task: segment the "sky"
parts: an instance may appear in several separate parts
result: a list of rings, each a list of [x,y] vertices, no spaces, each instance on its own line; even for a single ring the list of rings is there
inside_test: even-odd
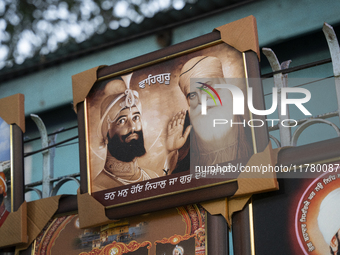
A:
[[[0,120],[0,162],[10,160],[10,127],[1,117]]]

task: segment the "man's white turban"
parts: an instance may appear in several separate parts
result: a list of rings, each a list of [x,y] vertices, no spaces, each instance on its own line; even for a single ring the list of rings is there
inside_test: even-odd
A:
[[[327,244],[330,245],[331,240],[336,233],[337,233],[340,228],[340,188],[338,188],[329,193],[323,200],[320,206],[319,214],[317,219],[319,228]]]
[[[137,91],[130,89],[130,82],[132,73],[126,76],[122,76],[122,80],[114,80],[110,82],[105,86],[111,86],[110,91],[111,95],[107,96],[103,101],[101,105],[100,120],[98,127],[98,136],[103,138],[104,141],[106,138],[110,123],[112,123],[116,121],[121,111],[126,108],[137,107],[141,114],[141,104],[139,99],[139,95]]]

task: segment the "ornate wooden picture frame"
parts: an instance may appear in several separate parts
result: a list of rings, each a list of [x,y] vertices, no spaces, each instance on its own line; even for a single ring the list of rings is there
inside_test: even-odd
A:
[[[89,228],[81,228],[80,223],[80,216],[77,212],[77,208],[73,205],[74,196],[70,196],[65,196],[59,199],[59,207],[53,216],[42,225],[39,222],[40,231],[29,237],[29,245],[16,251],[21,255],[59,254],[63,253],[68,254],[92,255],[97,254],[115,254],[119,255],[128,254],[143,254],[147,255],[158,254],[172,254],[177,249],[185,254],[192,255],[201,254],[199,255],[215,254],[228,255],[228,240],[224,240],[223,249],[216,241],[226,236],[227,231],[227,225],[222,216],[211,215],[200,205],[196,204],[163,210],[145,215],[139,215],[130,217],[126,217],[101,225]],[[39,206],[35,201],[31,202],[33,206],[37,208],[44,204],[45,206],[57,198],[55,197],[40,202]]]
[[[234,123],[232,131],[225,136],[214,137],[208,145],[196,145],[203,142],[197,137],[211,135],[211,130],[199,132],[194,123],[187,127],[192,105],[190,100],[197,94],[197,89],[204,90],[211,88],[208,80],[193,80],[192,78],[220,77],[225,82],[233,82],[239,91],[246,95],[250,87],[253,91],[254,97],[253,104],[256,109],[264,109],[263,95],[259,71],[259,53],[255,18],[251,16],[244,19],[216,28],[212,33],[143,56],[110,66],[95,68],[73,76],[74,107],[78,115],[80,161],[81,173],[81,194],[89,193],[107,209],[106,216],[110,218],[118,218],[127,213],[132,215],[235,195],[239,195],[276,189],[277,185],[274,175],[267,176],[268,182],[257,185],[255,180],[247,191],[243,191],[239,181],[240,171],[233,175],[214,176],[218,171],[211,172],[200,169],[193,165],[194,153],[198,152],[199,158],[206,158],[204,165],[218,164],[226,169],[232,165],[245,166],[251,157],[265,150],[269,142],[267,127],[263,116],[255,116],[247,110],[240,120],[231,113],[230,122]],[[217,97],[221,94],[220,107],[222,107],[224,91],[212,89]],[[260,127],[253,128],[257,124],[250,124],[254,118],[265,124]],[[213,151],[210,156],[200,149],[210,147]],[[201,118],[201,122],[213,121],[211,115],[207,118]],[[226,108],[219,108],[222,115],[227,112]],[[230,105],[232,100],[225,100],[224,105]],[[192,82],[199,88],[190,88]],[[132,124],[129,132],[124,128]],[[206,179],[206,172],[211,175]],[[201,77],[196,75],[202,71]]]

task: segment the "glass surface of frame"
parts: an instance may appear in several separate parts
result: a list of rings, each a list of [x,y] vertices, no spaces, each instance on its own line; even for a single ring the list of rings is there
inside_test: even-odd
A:
[[[245,99],[242,104],[246,110],[241,118],[232,113],[230,107],[232,103],[230,92],[226,89],[210,86],[211,82],[227,83],[232,80],[234,86],[247,98],[249,88],[253,88],[253,106],[257,109],[264,109],[263,93],[260,78],[258,57],[254,51],[241,52],[223,41],[219,32],[215,32],[117,64],[96,69],[96,83],[89,82],[82,91],[82,85],[86,78],[95,68],[76,75],[74,83],[75,106],[78,110],[80,163],[81,171],[81,193],[89,193],[107,209],[120,206],[120,210],[106,211],[107,217],[120,218],[124,212],[132,210],[136,214],[210,200],[217,198],[232,196],[238,189],[237,178],[240,171],[235,174],[216,176],[216,171],[207,176],[203,168],[198,169],[202,164],[220,166],[226,168],[231,164],[245,166],[252,155],[263,151],[269,142],[266,124],[261,127],[254,128],[250,125],[242,125],[254,117],[266,123],[263,116],[253,116],[247,107]],[[203,96],[213,95],[219,98],[215,110],[208,105],[208,116],[196,114],[202,106],[192,110],[192,101],[195,88],[190,88],[190,81],[194,78],[209,79],[198,82],[200,91],[214,88]],[[211,120],[217,118],[230,118],[229,123],[238,123],[233,127],[218,127],[216,132],[200,126]]]
[[[222,104],[206,116],[200,116],[199,109],[193,109],[192,96],[195,92],[190,85],[194,78],[200,78],[196,83],[206,82],[225,83],[232,81],[246,96],[249,84],[247,66],[258,66],[257,58],[249,60],[245,54],[219,40],[194,51],[183,52],[174,58],[159,60],[154,64],[140,68],[131,69],[126,72],[98,81],[92,88],[85,101],[88,181],[89,192],[105,206],[114,206],[118,204],[144,200],[151,197],[174,193],[236,181],[237,175],[221,176],[217,178],[213,175],[207,176],[201,171],[197,171],[198,166],[219,164],[227,166],[227,162],[245,165],[253,153],[257,151],[257,138],[267,140],[265,135],[257,137],[251,127],[240,125],[250,119],[252,114],[246,111],[242,117],[232,115],[231,110],[232,101],[230,92],[226,89],[216,89]],[[229,128],[222,126],[213,131],[205,128],[204,123],[212,122],[214,118],[228,118],[232,122],[240,124]],[[255,86],[255,92],[259,92]]]
[[[195,92],[190,92],[190,77],[196,77],[244,77],[244,70],[242,53],[225,44],[219,44],[184,56],[135,71],[126,75],[119,76],[111,80],[97,83],[87,98],[88,134],[89,171],[91,193],[164,176],[187,171],[190,167],[188,157],[193,156],[189,151],[189,147],[193,151],[201,150],[199,157],[213,158],[223,155],[218,161],[209,159],[199,163],[209,165],[237,159],[237,152],[224,151],[232,144],[237,144],[239,137],[235,133],[243,131],[243,127],[232,130],[232,134],[215,135],[215,130],[208,131],[202,122],[207,122],[206,117],[215,118],[223,116],[224,111],[228,116],[228,107],[232,108],[227,97],[231,94],[228,90],[222,95],[223,89],[219,90],[225,105],[216,109],[220,114],[216,117],[212,114],[205,116],[192,117],[194,110],[191,98]],[[188,142],[185,122],[189,115],[191,122],[199,122],[193,124],[189,145],[184,143]],[[246,139],[245,144],[252,147],[251,132],[245,128],[245,132],[239,135]],[[252,148],[244,148],[245,152],[238,158],[247,157],[252,153]],[[242,91],[246,92],[246,85],[244,80],[239,79],[245,83],[239,85]],[[219,155],[209,152],[219,150]],[[207,137],[210,133],[217,137]],[[225,140],[220,144],[216,144],[219,140]],[[131,100],[131,107],[127,101]],[[223,126],[219,129],[228,129]],[[214,81],[222,83],[226,81]],[[205,144],[203,140],[209,140]],[[195,144],[199,145],[192,149]]]
[[[97,227],[84,229],[79,229],[79,219],[77,214],[71,214],[51,219],[41,232],[30,249],[26,250],[26,255],[29,250],[31,255],[50,254],[71,254],[84,255],[107,254],[117,254],[115,255],[130,254],[148,255],[157,254],[173,254],[177,250],[183,252],[180,254],[197,255],[203,255],[207,254],[207,236],[206,231],[207,225],[206,212],[200,205],[190,205],[186,206],[170,209],[151,214],[126,218],[116,221],[110,224]],[[161,224],[164,228],[158,228]]]

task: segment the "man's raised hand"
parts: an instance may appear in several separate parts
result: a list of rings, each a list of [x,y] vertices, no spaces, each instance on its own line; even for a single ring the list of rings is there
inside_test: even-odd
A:
[[[169,121],[167,129],[167,134],[166,145],[167,149],[169,152],[180,149],[183,146],[187,139],[191,129],[191,125],[187,127],[183,135],[183,132],[186,110],[182,110],[179,112]]]

